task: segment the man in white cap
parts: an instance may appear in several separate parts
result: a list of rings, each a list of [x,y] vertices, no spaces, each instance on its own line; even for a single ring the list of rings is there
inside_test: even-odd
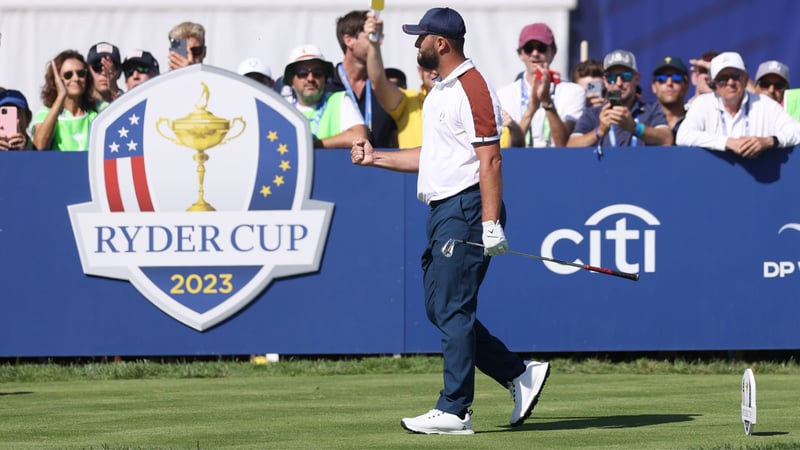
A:
[[[501,138],[502,146],[525,147],[563,147],[584,109],[585,91],[578,84],[560,81],[560,73],[551,71],[550,66],[558,50],[551,29],[545,23],[534,23],[526,26],[520,32],[517,51],[519,58],[525,66],[523,76],[500,89],[497,94],[504,112],[508,115],[504,120],[510,139]]]
[[[619,49],[606,54],[603,61],[604,75],[604,85],[607,91],[608,101],[603,105],[586,110],[578,121],[567,145],[571,147],[584,147],[597,146],[597,155],[602,155],[603,148],[612,147],[654,145],[673,145],[673,136],[663,111],[657,103],[640,101],[637,91],[641,77],[633,53]]]
[[[702,147],[713,150],[722,151],[728,150],[746,158],[756,158],[764,151],[772,148],[794,146],[800,143],[800,122],[794,119],[777,103],[760,94],[746,91],[748,76],[742,57],[737,52],[724,52],[711,59],[710,75],[715,87],[714,95],[699,96],[692,104],[677,134],[676,141],[677,145]]]
[[[789,86],[789,67],[777,60],[764,61],[759,65],[755,79],[755,92],[769,96],[777,102],[783,104],[785,91]]]
[[[292,95],[289,99],[297,108],[308,119],[315,148],[349,148],[354,140],[368,138],[367,129],[359,112],[354,103],[347,98],[345,91],[326,92],[326,81],[333,76],[333,65],[326,60],[316,45],[308,44],[292,49],[288,63],[284,70],[283,83],[293,88]]]
[[[238,74],[250,78],[271,88],[274,86],[275,82],[272,76],[270,67],[259,58],[255,57],[248,57],[239,64],[237,71]]]

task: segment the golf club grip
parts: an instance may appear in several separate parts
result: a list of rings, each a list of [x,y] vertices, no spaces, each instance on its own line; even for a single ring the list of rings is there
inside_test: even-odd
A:
[[[639,281],[639,274],[630,273],[618,271],[606,268],[587,265],[583,265],[582,267],[587,270],[606,274],[624,278],[634,281]]]

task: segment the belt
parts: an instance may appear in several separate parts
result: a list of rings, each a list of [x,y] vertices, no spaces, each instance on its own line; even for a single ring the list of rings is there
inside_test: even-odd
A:
[[[430,202],[430,208],[434,208],[447,201],[455,197],[471,192],[478,190],[480,188],[478,183],[466,188],[459,192],[449,197],[443,198],[445,199],[435,200]]]

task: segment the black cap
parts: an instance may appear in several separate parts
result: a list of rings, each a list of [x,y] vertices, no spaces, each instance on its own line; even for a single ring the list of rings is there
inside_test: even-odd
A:
[[[450,8],[432,8],[426,12],[418,24],[406,24],[401,27],[406,34],[415,35],[433,34],[447,38],[458,39],[462,39],[466,32],[465,24],[460,14],[456,11]]]
[[[109,56],[116,66],[121,66],[121,59],[119,49],[112,44],[105,42],[101,42],[92,46],[89,50],[86,60],[88,65],[93,66],[105,56]]]
[[[670,68],[674,69],[681,74],[688,75],[688,70],[685,64],[680,58],[668,56],[660,60],[653,72],[653,76],[657,74],[665,69]]]

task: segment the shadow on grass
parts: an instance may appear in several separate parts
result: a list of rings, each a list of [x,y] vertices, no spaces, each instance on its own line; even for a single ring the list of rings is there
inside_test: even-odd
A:
[[[702,414],[645,414],[643,415],[625,415],[594,417],[538,417],[539,421],[546,418],[547,422],[540,422],[535,418],[528,419],[528,422],[518,427],[505,426],[500,429],[487,432],[518,431],[570,430],[597,428],[605,428],[609,429],[620,428],[631,428],[691,421]]]
[[[790,433],[788,432],[754,432],[750,435],[755,436],[763,436],[767,437],[770,436],[787,435]]]
[[[16,391],[14,392],[0,392],[0,396],[16,395],[33,394],[33,392],[31,391]]]

